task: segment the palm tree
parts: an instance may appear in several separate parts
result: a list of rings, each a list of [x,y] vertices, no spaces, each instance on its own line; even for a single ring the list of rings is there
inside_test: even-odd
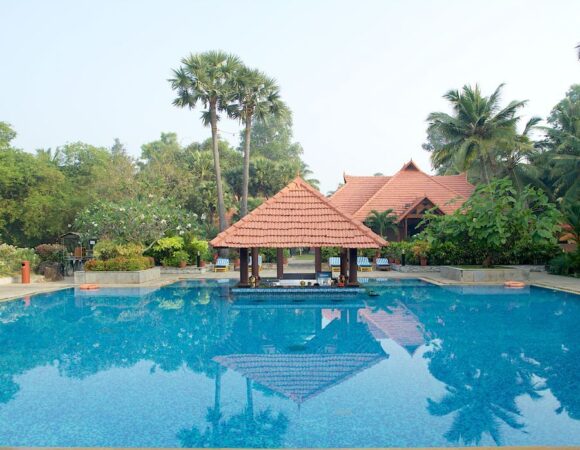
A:
[[[242,197],[240,217],[244,217],[248,211],[248,193],[250,158],[251,133],[254,120],[265,122],[271,117],[280,117],[287,113],[287,109],[279,94],[279,88],[274,79],[268,77],[258,70],[242,67],[236,74],[235,80],[236,90],[235,96],[237,103],[236,107],[233,111],[233,115],[243,122],[245,127],[243,177],[242,182]]]
[[[234,92],[232,80],[236,71],[240,69],[242,63],[237,56],[219,51],[210,51],[205,53],[193,54],[181,60],[182,66],[173,71],[174,77],[169,80],[173,89],[178,93],[173,102],[175,106],[194,109],[200,102],[205,109],[202,113],[203,124],[211,126],[213,156],[217,190],[219,225],[220,231],[224,230],[227,224],[218,145],[218,133],[217,124],[221,112],[229,113],[234,99]]]
[[[386,211],[380,212],[376,210],[372,210],[365,222],[373,231],[377,233],[382,237],[386,237],[388,230],[391,230],[398,234],[398,227],[396,222],[397,216],[393,213],[393,209],[387,209]]]
[[[498,176],[509,178],[520,192],[525,185],[531,184],[541,188],[549,193],[549,189],[545,185],[540,179],[540,171],[538,167],[531,162],[536,159],[539,153],[533,142],[530,138],[530,132],[533,131],[541,120],[539,117],[532,117],[526,124],[522,133],[515,135],[513,141],[508,141],[500,144],[500,164]]]
[[[503,83],[488,97],[483,96],[479,87],[464,86],[461,91],[451,90],[443,96],[451,103],[453,110],[453,115],[441,112],[431,113],[428,117],[429,126],[428,133],[438,137],[442,143],[432,150],[432,162],[435,168],[442,166],[448,166],[454,163],[460,170],[467,171],[477,160],[481,164],[484,180],[489,184],[490,172],[495,172],[497,168],[496,153],[499,142],[512,140],[516,132],[516,124],[519,119],[517,112],[527,103],[523,101],[512,101],[505,108],[501,108],[499,104]]]

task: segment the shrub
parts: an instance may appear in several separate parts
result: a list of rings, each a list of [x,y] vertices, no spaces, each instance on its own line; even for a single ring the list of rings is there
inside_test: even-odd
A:
[[[562,275],[580,277],[580,251],[577,251],[573,253],[565,253],[561,254],[550,260],[547,266],[547,269],[549,273],[558,275]]]
[[[209,250],[209,245],[208,241],[197,239],[194,237],[185,242],[185,249],[190,256],[190,261],[195,261],[199,252],[201,260],[207,261],[211,259],[211,254]]]
[[[264,248],[259,250],[263,257],[263,262],[274,263],[272,262],[277,262],[277,249],[275,248]],[[290,251],[286,247],[283,251],[283,253],[284,257],[288,258],[290,255]]]
[[[167,259],[172,257],[175,252],[179,251],[184,249],[185,243],[183,237],[179,236],[174,236],[172,237],[165,237],[158,240],[153,246],[148,253],[149,254],[154,257],[156,261],[162,262]]]
[[[21,271],[21,263],[26,260],[30,262],[31,267],[35,268],[38,264],[40,259],[36,254],[33,249],[25,248],[20,248],[6,244],[0,244],[0,275],[15,275]]]
[[[340,248],[336,247],[322,247],[321,250],[321,258],[323,262],[327,262],[330,257],[336,257],[340,256]]]
[[[41,262],[61,262],[65,248],[62,244],[41,244],[34,248],[36,253],[39,257]]]
[[[154,266],[154,264],[151,258],[143,256],[134,256],[132,257],[117,257],[106,260],[92,260],[85,263],[85,271],[136,271],[148,269]]]
[[[103,260],[108,260],[119,257],[133,258],[142,256],[143,250],[143,245],[134,243],[124,244],[119,244],[108,240],[104,240],[97,243],[94,248],[94,254],[96,258]]]

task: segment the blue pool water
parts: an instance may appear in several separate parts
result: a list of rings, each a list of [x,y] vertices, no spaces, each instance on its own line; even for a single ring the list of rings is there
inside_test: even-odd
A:
[[[102,289],[97,292],[65,290],[0,304],[0,446],[280,447],[390,447],[484,445],[580,445],[580,296],[536,288],[517,290],[478,287],[462,288],[432,286],[416,280],[369,284],[380,296],[354,295],[337,300],[328,295],[318,298],[285,296],[275,300],[259,297],[229,298],[228,282],[182,282],[158,289]]]

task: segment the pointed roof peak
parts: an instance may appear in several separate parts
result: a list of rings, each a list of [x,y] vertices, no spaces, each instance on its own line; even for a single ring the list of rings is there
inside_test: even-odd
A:
[[[261,247],[272,248],[317,247],[376,248],[387,245],[386,241],[349,214],[340,209],[321,193],[304,180],[298,176],[279,192],[243,218],[218,235],[211,243],[215,247],[227,247],[248,248]]]
[[[412,170],[416,171],[423,172],[413,160],[412,157],[408,162],[404,164],[400,171],[412,171]]]

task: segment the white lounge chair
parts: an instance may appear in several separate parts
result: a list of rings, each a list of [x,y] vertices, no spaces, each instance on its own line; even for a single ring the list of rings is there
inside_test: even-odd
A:
[[[229,270],[230,261],[229,258],[218,258],[214,266],[214,272],[225,272]]]
[[[357,257],[357,262],[358,270],[361,271],[372,271],[372,266],[368,258],[369,257]]]
[[[388,259],[389,258],[377,258],[376,261],[376,269],[379,270],[388,270],[390,269],[390,265]]]

